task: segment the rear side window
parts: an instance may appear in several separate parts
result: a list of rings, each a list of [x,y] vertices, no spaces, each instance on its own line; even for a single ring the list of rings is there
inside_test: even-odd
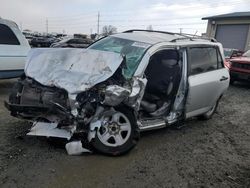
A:
[[[15,35],[11,29],[7,26],[3,24],[0,24],[0,44],[13,45],[20,45],[20,43]]]
[[[224,62],[220,53],[219,49],[217,49],[217,53],[218,63],[218,69],[223,68],[224,68]]]
[[[213,47],[193,47],[189,49],[189,57],[190,75],[193,75],[202,73],[218,69],[218,68],[222,68],[222,63],[221,65],[222,59],[217,48]]]

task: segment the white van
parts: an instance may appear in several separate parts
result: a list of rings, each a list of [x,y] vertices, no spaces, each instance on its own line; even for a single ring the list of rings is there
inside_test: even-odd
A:
[[[30,47],[28,42],[18,27],[17,24],[11,21],[3,19],[0,18],[0,79],[6,78],[10,78],[19,77],[24,71],[25,60],[29,50],[30,50]]]

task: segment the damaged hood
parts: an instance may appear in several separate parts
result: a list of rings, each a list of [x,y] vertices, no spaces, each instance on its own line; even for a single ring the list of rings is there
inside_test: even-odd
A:
[[[102,51],[90,49],[78,49],[57,48],[53,49],[34,49],[29,53],[25,67],[25,72],[26,76],[30,77],[43,85],[49,86],[53,86],[65,89],[69,94],[77,94],[86,90],[92,87],[97,84],[106,80],[111,77],[120,65],[122,63],[123,59],[121,55],[113,52]]]

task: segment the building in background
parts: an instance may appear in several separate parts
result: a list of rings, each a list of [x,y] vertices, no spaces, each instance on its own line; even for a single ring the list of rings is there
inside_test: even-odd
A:
[[[202,20],[208,20],[207,29],[206,33],[207,37],[212,37],[222,43],[224,48],[233,48],[246,51],[246,50],[250,49],[250,12],[236,12],[232,13],[202,18]]]

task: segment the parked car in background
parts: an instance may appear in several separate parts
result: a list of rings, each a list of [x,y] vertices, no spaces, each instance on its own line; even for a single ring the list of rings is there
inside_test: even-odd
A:
[[[26,32],[24,31],[22,32],[25,37],[28,41],[30,44],[31,41],[34,37],[31,32]]]
[[[30,49],[29,43],[28,42],[25,37],[19,29],[17,25],[17,24],[12,21],[3,19],[0,18],[0,78],[12,78],[20,76],[23,72],[25,64],[26,57]]]
[[[181,34],[165,32],[144,30],[132,30],[105,37],[96,42],[86,49],[36,49],[29,56],[25,70],[25,75],[15,85],[10,95],[9,102],[4,103],[13,116],[34,121],[33,127],[28,135],[65,138],[69,140],[78,137],[91,148],[103,153],[111,155],[123,154],[133,148],[138,140],[140,131],[144,131],[161,128],[172,125],[179,126],[185,119],[197,116],[204,119],[210,119],[215,112],[220,99],[229,86],[229,74],[223,63],[224,58],[222,45],[213,40],[191,37]]]
[[[239,57],[243,55],[244,51],[243,51],[236,49],[224,48],[224,51],[225,59],[227,62],[231,59],[237,57]]]
[[[230,83],[232,84],[236,81],[250,81],[250,50],[246,51],[248,52],[243,53],[243,55],[239,57],[230,58],[225,64],[228,69],[229,69],[230,73]]]
[[[51,45],[52,44],[59,41],[60,40],[54,37],[41,36],[39,37],[33,37],[35,38],[31,39],[30,44],[32,47],[50,47]]]
[[[65,39],[59,42],[55,43],[50,46],[53,48],[87,48],[91,43],[92,45],[93,41],[92,39],[84,38],[69,38]]]

